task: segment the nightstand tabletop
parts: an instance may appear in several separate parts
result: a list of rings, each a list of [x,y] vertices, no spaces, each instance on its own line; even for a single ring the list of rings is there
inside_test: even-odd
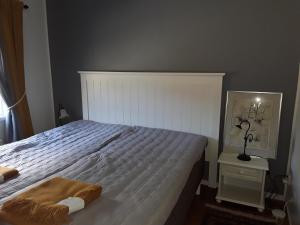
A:
[[[268,161],[265,159],[259,157],[253,156],[251,156],[251,161],[242,161],[238,159],[237,158],[238,154],[236,153],[228,153],[222,152],[220,156],[218,161],[219,163],[233,165],[241,167],[251,168],[256,169],[268,171],[269,169]]]

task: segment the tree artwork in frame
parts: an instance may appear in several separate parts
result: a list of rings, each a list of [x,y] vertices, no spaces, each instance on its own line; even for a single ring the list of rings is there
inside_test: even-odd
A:
[[[246,150],[247,154],[254,155],[266,158],[276,158],[278,137],[282,97],[282,93],[264,92],[229,91],[227,93],[227,98],[225,122],[224,133],[224,150],[231,152],[242,152],[243,148],[245,131],[249,128],[242,123],[242,129],[238,129],[236,125],[240,125],[242,121],[249,121],[250,125],[249,133],[253,134],[253,140],[247,143],[247,148]]]

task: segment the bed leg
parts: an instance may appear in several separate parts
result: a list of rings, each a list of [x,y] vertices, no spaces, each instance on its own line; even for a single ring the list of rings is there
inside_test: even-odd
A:
[[[201,191],[201,184],[199,184],[196,192],[196,195],[200,195]]]

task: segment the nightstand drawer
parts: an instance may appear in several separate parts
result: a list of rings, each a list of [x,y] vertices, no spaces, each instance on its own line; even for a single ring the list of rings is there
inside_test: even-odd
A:
[[[263,172],[259,170],[247,168],[233,166],[229,165],[224,165],[223,163],[221,171],[222,175],[233,176],[243,177],[246,179],[248,179],[256,181],[261,181],[261,180],[263,176]]]

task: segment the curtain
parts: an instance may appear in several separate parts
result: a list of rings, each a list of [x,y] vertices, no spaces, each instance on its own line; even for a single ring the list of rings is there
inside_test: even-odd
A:
[[[24,67],[23,44],[23,3],[18,0],[0,0],[0,90],[4,100],[9,107],[9,111],[6,118],[6,143],[7,143],[31,136],[33,132],[32,124],[25,89]]]

